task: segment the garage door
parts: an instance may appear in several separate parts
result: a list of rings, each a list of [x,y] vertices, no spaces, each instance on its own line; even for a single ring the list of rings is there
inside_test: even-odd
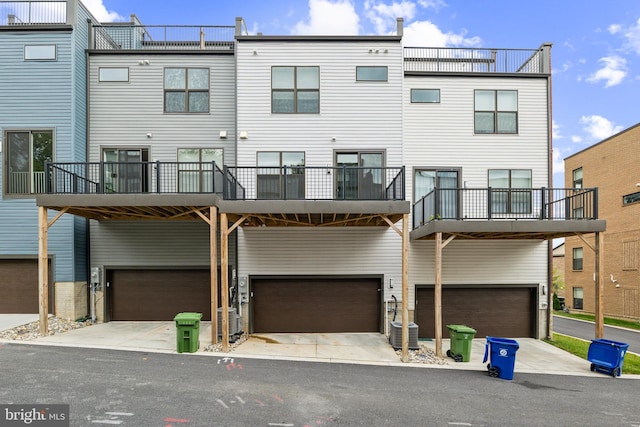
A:
[[[442,301],[443,337],[449,338],[447,324],[464,324],[477,330],[477,337],[493,336],[514,338],[521,337],[535,337],[534,330],[535,319],[534,302],[535,288],[491,287],[493,288],[443,288]],[[420,337],[429,338],[434,338],[434,288],[419,288],[416,292],[416,322],[419,326],[418,332]]]
[[[168,270],[108,270],[107,274],[110,314],[110,320],[130,321],[173,320],[176,314],[182,312],[198,312],[203,313],[203,320],[211,320],[210,297],[210,275],[209,270]]]
[[[36,259],[11,259],[9,260],[0,260],[0,313],[7,314],[34,314],[39,312],[38,271],[38,264]],[[49,311],[53,314],[53,285],[51,268],[49,268],[50,274],[49,285]]]
[[[252,298],[253,332],[325,333],[346,332],[379,332],[381,323],[380,280],[368,278],[327,279],[315,278],[310,279],[306,278],[288,279],[255,279],[251,281]]]

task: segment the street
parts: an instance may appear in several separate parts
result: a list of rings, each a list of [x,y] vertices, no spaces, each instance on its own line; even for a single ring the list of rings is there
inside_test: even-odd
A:
[[[489,377],[486,372],[440,369],[411,366],[398,367],[282,361],[227,357],[180,354],[165,354],[25,345],[9,343],[0,345],[0,404],[70,404],[71,426],[94,426],[105,425],[170,427],[185,426],[419,426],[561,425],[566,426],[608,425],[635,426],[640,425],[640,408],[637,404],[638,380],[628,378],[590,377],[517,374],[512,382]]]
[[[579,338],[590,341],[595,338],[595,327],[593,322],[587,322],[568,318],[561,316],[553,316],[553,331],[562,334]],[[622,342],[629,344],[628,351],[640,354],[640,332],[636,331],[618,328],[604,325],[604,338],[615,341]]]

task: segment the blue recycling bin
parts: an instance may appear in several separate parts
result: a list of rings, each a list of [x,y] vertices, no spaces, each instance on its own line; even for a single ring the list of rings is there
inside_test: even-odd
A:
[[[515,357],[516,353],[519,348],[519,344],[516,340],[504,338],[500,338],[487,336],[486,341],[483,363],[487,361],[490,355],[490,362],[487,366],[489,376],[496,377],[507,380],[512,380],[513,378],[515,363]]]
[[[620,342],[604,339],[596,339],[591,342],[588,351],[588,359],[591,363],[590,371],[596,371],[617,377],[621,375],[624,358],[626,352],[628,348],[628,344]]]

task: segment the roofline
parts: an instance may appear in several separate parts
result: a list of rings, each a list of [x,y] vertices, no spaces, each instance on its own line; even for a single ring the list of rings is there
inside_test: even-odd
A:
[[[254,35],[241,35],[236,37],[236,41],[267,42],[299,42],[303,41],[338,42],[342,42],[346,41],[353,42],[401,42],[402,38],[401,36],[368,36],[356,35],[352,36],[314,35],[290,36],[276,36]]]
[[[571,158],[602,144],[610,140],[619,136],[620,135],[632,130],[637,127],[640,127],[640,122],[636,124],[635,124],[599,142],[594,144],[568,156],[563,159],[565,161]]]

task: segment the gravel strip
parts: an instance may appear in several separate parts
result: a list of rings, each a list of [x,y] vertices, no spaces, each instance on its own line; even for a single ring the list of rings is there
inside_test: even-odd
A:
[[[40,321],[36,321],[30,323],[2,331],[0,331],[0,339],[11,340],[27,341],[36,339],[43,336],[40,333]],[[90,320],[84,321],[77,321],[55,317],[48,317],[48,333],[45,335],[53,335],[89,326],[93,324]]]

